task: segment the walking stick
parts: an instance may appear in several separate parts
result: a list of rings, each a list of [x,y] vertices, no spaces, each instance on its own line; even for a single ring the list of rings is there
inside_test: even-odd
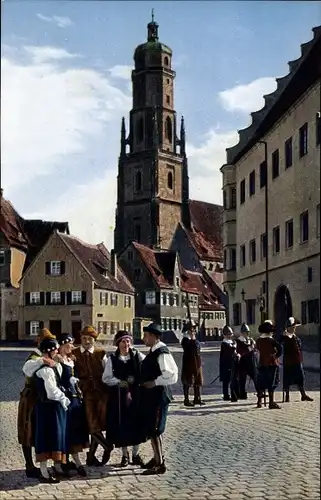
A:
[[[217,379],[218,379],[220,375],[218,375],[211,383],[210,381],[210,385],[214,384]]]

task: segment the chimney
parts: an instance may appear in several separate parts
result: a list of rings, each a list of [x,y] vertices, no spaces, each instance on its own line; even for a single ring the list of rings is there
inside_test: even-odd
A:
[[[114,278],[117,279],[117,256],[115,250],[111,250],[110,254],[111,256],[111,273]]]

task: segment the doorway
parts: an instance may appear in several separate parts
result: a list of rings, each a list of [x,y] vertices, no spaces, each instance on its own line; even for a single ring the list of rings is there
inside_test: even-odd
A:
[[[72,336],[73,336],[75,340],[74,343],[75,345],[79,345],[80,343],[80,332],[82,328],[82,322],[80,321],[73,321],[71,322],[71,326]]]
[[[10,342],[14,342],[18,341],[18,321],[7,321],[6,324],[6,340]]]
[[[277,288],[275,293],[274,302],[274,314],[276,329],[276,337],[279,338],[283,333],[285,329],[287,319],[293,315],[292,301],[291,296],[289,290],[286,285],[282,285]]]
[[[56,336],[58,336],[62,333],[62,329],[61,320],[50,320],[49,323],[49,329],[52,334]]]

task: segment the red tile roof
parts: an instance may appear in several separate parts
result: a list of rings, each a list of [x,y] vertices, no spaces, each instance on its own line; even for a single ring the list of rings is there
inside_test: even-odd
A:
[[[132,242],[133,247],[136,249],[146,267],[157,284],[161,288],[172,288],[173,284],[174,266],[175,266],[176,254],[175,252],[167,251],[158,251],[137,243],[138,242]]]
[[[195,200],[189,200],[189,204],[191,223],[191,230],[184,228],[191,243],[202,260],[215,260],[222,261],[223,257],[223,241],[222,237],[223,217],[223,207],[219,205],[209,203]]]
[[[121,266],[117,266],[117,277],[114,277],[111,270],[112,266],[111,259],[111,255],[103,243],[95,245],[89,244],[74,236],[58,233],[60,238],[62,239],[70,250],[78,259],[87,270],[98,288],[129,294],[134,294],[135,292],[134,288],[120,267]]]
[[[215,284],[212,280],[210,276],[204,271],[203,273],[184,270],[186,269],[181,268],[181,277],[182,281],[181,286],[182,290],[188,293],[194,293],[199,295],[199,308],[203,310],[223,310],[226,308],[221,304],[220,304],[215,292]]]
[[[23,221],[22,217],[17,213],[11,203],[0,195],[0,230],[3,234],[9,245],[13,247],[17,248],[21,250],[27,251],[28,243],[26,236],[23,231],[22,225]]]

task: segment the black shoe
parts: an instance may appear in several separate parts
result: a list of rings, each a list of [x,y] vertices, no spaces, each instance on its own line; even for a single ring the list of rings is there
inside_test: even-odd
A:
[[[62,464],[62,466],[61,466],[63,471],[68,471],[77,470],[76,464],[73,462],[69,462],[69,460],[66,464]]]
[[[51,474],[49,474],[49,478],[46,478],[41,475],[40,474],[39,480],[41,483],[50,484],[56,484],[60,483],[60,480],[53,475]]]
[[[225,396],[223,396],[223,400],[226,401],[230,401],[230,399],[231,399],[229,395]]]
[[[109,462],[111,455],[111,451],[113,450],[104,450],[104,451],[101,464],[100,465],[104,466]]]
[[[85,466],[80,465],[82,466],[76,467],[77,473],[78,475],[83,477],[87,477],[87,473],[84,467]]]
[[[132,465],[138,466],[141,467],[144,465],[143,461],[139,454],[138,454],[134,456],[132,456]]]
[[[194,403],[193,403],[188,400],[184,400],[184,406],[189,407],[193,407],[194,405]]]
[[[33,468],[26,468],[25,473],[27,478],[39,478],[40,476],[40,469],[36,467],[31,467]]]
[[[247,393],[243,394],[238,398],[241,400],[247,400],[247,394],[245,394]]]
[[[278,403],[272,402],[270,403],[269,404],[269,409],[278,409],[282,408],[277,404]]]
[[[238,399],[236,398],[232,398],[231,397],[230,402],[234,403],[238,402]]]
[[[203,401],[199,400],[194,400],[193,405],[194,403],[194,406],[198,405],[201,406],[205,406],[205,403]]]
[[[54,465],[52,468],[54,472],[54,477],[59,477],[70,478],[71,476],[69,470],[65,469],[62,466],[62,470],[61,472],[56,469]]]
[[[166,472],[166,467],[164,462],[160,465],[153,465],[155,466],[151,468],[146,470],[141,474],[143,475],[158,475],[165,474]]]
[[[123,456],[122,457],[122,461],[121,459],[120,467],[127,467],[129,464],[129,456],[128,454]]]
[[[302,397],[301,395],[301,401],[308,401],[312,402],[314,400],[306,394],[305,393]]]
[[[142,463],[141,468],[144,469],[152,469],[156,464],[155,459],[153,458],[148,462],[146,464]]]
[[[86,465],[89,466],[100,466],[102,465],[100,461],[93,455],[91,455],[88,453],[87,452]]]

